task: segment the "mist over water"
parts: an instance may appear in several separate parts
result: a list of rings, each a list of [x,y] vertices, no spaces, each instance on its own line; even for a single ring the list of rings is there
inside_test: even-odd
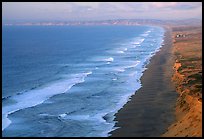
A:
[[[158,51],[162,44],[164,31],[162,28],[150,26],[92,26],[54,27],[39,27],[14,26],[10,27],[3,27],[2,68],[3,81],[2,108],[2,136],[33,136],[56,137],[60,136],[72,137],[109,136],[109,132],[117,128],[115,126],[114,115],[121,108],[141,86],[140,79],[150,58]]]

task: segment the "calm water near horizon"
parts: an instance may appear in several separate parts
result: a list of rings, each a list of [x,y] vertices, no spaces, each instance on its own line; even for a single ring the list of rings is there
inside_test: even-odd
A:
[[[159,27],[149,26],[3,26],[2,37],[2,134],[3,136],[52,137],[76,137],[109,136],[109,132],[116,129],[114,119],[114,115],[120,109],[129,101],[131,96],[142,86],[140,80],[141,77],[149,60],[162,45],[164,34],[164,29]]]

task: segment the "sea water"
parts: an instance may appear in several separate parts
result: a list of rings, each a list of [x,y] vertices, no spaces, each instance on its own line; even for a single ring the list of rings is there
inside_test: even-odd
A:
[[[142,85],[140,79],[143,74],[150,59],[160,48],[163,41],[164,32],[163,28],[152,26],[3,26],[2,37],[2,134],[3,136],[52,137],[75,137],[110,136],[109,132],[118,128],[115,124],[114,116],[131,98]]]

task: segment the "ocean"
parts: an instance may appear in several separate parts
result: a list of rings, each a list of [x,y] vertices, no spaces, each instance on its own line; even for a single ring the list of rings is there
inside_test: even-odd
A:
[[[140,79],[143,74],[150,59],[162,46],[164,34],[164,28],[153,26],[2,26],[2,37],[2,137],[10,136],[27,137],[106,137],[111,135],[108,133],[120,127],[115,127],[115,114],[128,102],[138,89],[142,87]]]

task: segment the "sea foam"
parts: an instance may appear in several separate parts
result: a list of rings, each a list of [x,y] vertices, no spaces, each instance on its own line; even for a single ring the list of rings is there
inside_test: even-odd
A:
[[[125,52],[123,51],[117,51],[117,53],[123,54]]]
[[[109,62],[115,61],[114,60],[114,58],[113,57],[109,57],[109,58],[103,60]]]
[[[110,132],[120,127],[114,127],[116,122],[114,121],[115,115],[130,99],[133,94],[141,87],[140,79],[145,69],[146,61],[151,55],[147,55],[152,51],[154,51],[147,47],[144,47],[143,43],[144,39],[148,39],[144,43],[149,43],[148,36],[147,38],[139,36],[141,37],[134,38],[124,46],[118,45],[118,48],[111,47],[109,51],[105,51],[110,53],[101,53],[101,55],[94,56],[88,59],[89,61],[83,66],[77,67],[81,69],[93,64],[95,69],[91,79],[95,83],[99,83],[97,84],[89,83],[88,79],[83,87],[88,87],[82,89],[89,89],[94,86],[94,90],[86,91],[86,95],[93,94],[94,97],[83,97],[80,102],[84,101],[88,98],[87,102],[91,102],[91,98],[93,102],[81,111],[77,108],[75,113],[71,113],[64,111],[66,110],[61,111],[55,115],[51,115],[63,121],[67,120],[77,124],[70,125],[74,129],[73,131],[70,127],[70,131],[79,136],[83,135],[88,136],[109,136]],[[6,128],[11,122],[8,118],[8,115],[18,110],[30,107],[35,106],[42,103],[46,100],[55,95],[64,93],[68,91],[71,87],[77,84],[85,81],[85,77],[86,77],[93,72],[86,72],[88,73],[73,74],[70,79],[68,75],[67,77],[69,79],[58,82],[39,88],[34,89],[27,92],[11,98],[17,101],[16,106],[12,105],[4,107],[2,111],[2,115],[3,123],[2,130]],[[137,47],[136,51],[132,51],[132,43],[130,42],[135,42],[135,46],[140,46],[142,47]],[[86,134],[80,133],[77,131],[83,131],[87,129],[89,129]],[[52,116],[49,114],[41,114],[41,116]],[[81,123],[85,123],[85,127],[81,127]],[[105,99],[104,103],[98,103],[103,100],[101,98]],[[28,99],[28,102],[24,104],[22,102]],[[105,65],[104,62],[108,64],[114,62],[110,65]],[[137,59],[131,59],[137,55]],[[123,72],[118,74],[114,71]],[[97,92],[101,92],[103,93],[94,94]],[[159,41],[155,38],[155,42]],[[146,34],[151,33],[147,31]],[[80,98],[76,96],[77,100]],[[156,47],[155,44],[152,48]],[[81,95],[84,96],[83,92]],[[83,130],[78,130],[79,128]],[[66,65],[64,66],[70,67]],[[122,54],[115,54],[120,53]]]
[[[15,104],[6,106],[2,108],[2,131],[6,128],[12,123],[10,119],[8,119],[8,115],[15,112],[20,110],[38,105],[42,103],[46,100],[55,95],[65,93],[69,90],[71,89],[71,87],[79,83],[81,83],[85,81],[85,77],[86,77],[91,74],[92,74],[91,70],[90,72],[84,73],[75,74],[75,77],[57,82],[44,86],[44,87],[28,91],[28,92],[20,94],[20,95],[13,96],[10,98],[16,101],[16,103]]]

